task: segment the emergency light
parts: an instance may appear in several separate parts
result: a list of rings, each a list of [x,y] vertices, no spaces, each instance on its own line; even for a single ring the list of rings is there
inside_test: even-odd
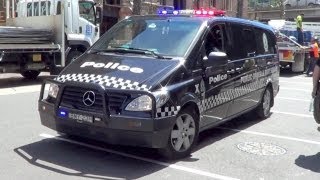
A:
[[[66,117],[68,112],[66,110],[60,109],[59,108],[58,115],[60,117]]]
[[[225,15],[225,11],[221,10],[213,9],[207,9],[209,10],[204,9],[200,9],[198,10],[158,10],[158,15],[191,15],[208,16],[223,16]]]

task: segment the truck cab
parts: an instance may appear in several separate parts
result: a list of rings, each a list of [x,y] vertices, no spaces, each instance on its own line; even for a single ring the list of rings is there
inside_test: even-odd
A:
[[[96,41],[99,39],[99,27],[100,21],[99,19],[101,11],[97,12],[96,5],[93,0],[20,0],[17,4],[17,17],[31,18],[35,16],[40,16],[61,15],[61,7],[63,4],[64,8],[65,38],[66,42],[67,52],[66,64],[69,64],[73,59],[81,54],[87,49]]]
[[[50,71],[52,75],[59,72],[74,59],[83,53],[99,39],[100,33],[99,27],[101,22],[101,8],[96,6],[96,3],[92,0],[19,0],[13,5],[14,1],[6,0],[7,12],[6,26],[2,26],[0,30],[1,35],[0,44],[1,57],[0,60],[0,72],[11,73],[21,73],[26,79],[33,79],[37,77],[41,71]]]

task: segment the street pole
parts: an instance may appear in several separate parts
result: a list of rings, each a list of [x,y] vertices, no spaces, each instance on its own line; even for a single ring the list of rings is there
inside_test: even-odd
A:
[[[280,17],[281,19],[285,18],[285,11],[284,4],[284,0],[280,0]]]
[[[141,13],[141,0],[134,0],[133,3],[133,14],[136,15],[140,15]]]
[[[241,18],[243,15],[243,0],[237,0],[237,17]]]
[[[6,19],[9,19],[10,17],[10,0],[6,0]]]

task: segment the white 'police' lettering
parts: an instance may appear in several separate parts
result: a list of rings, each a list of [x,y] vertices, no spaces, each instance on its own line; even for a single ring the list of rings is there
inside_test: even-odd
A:
[[[132,67],[125,65],[120,65],[120,63],[118,63],[108,62],[107,64],[101,63],[90,62],[86,62],[84,63],[80,66],[81,68],[88,67],[100,68],[111,69],[117,69],[121,71],[129,71],[133,73],[142,73],[143,71],[143,69],[136,67]]]
[[[228,75],[227,77],[227,74],[222,74],[224,75],[219,74],[215,77],[209,77],[209,84],[216,83],[227,79]]]

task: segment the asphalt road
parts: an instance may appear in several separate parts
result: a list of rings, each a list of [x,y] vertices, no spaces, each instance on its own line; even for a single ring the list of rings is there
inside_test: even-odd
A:
[[[114,146],[82,139],[72,139],[59,135],[47,128],[41,126],[37,110],[37,100],[42,79],[50,77],[45,74],[36,81],[26,81],[18,75],[10,74],[0,76],[0,158],[0,179],[44,179],[49,180],[68,179],[223,179],[268,180],[301,179],[316,180],[320,179],[320,134],[309,110],[311,87],[311,78],[298,74],[293,74],[286,72],[282,72],[280,80],[281,87],[273,108],[271,117],[263,121],[248,115],[237,118],[219,127],[203,132],[200,136],[199,143],[191,157],[173,162],[164,161],[153,149]]]

